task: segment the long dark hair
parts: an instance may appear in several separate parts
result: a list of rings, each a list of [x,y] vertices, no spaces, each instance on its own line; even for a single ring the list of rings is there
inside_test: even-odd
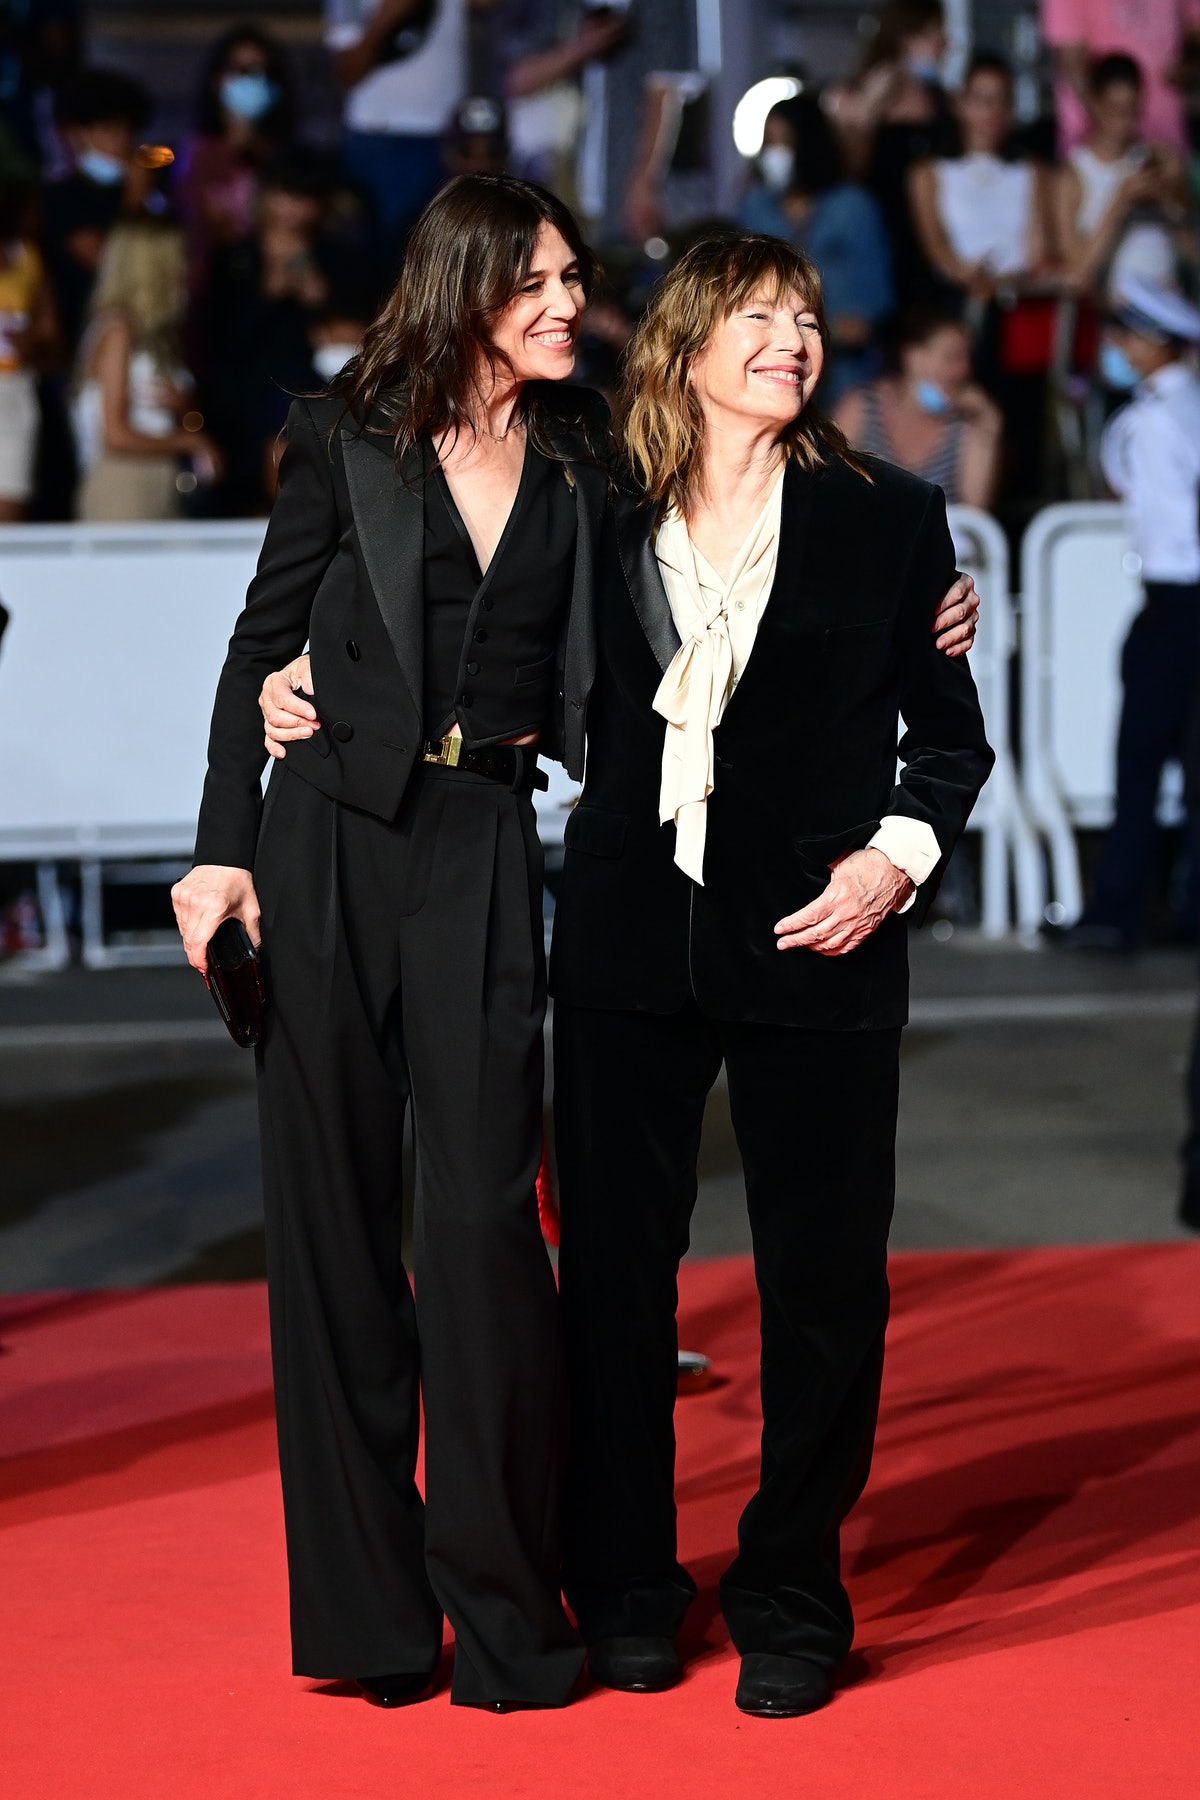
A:
[[[332,385],[355,417],[393,435],[399,457],[425,437],[472,430],[486,393],[480,377],[511,366],[491,335],[494,322],[517,295],[531,266],[540,229],[547,224],[562,234],[576,262],[585,296],[592,292],[600,269],[571,212],[550,192],[532,183],[507,175],[469,174],[450,180],[427,206],[413,230],[396,287],[365,334],[361,350]],[[527,408],[527,424],[539,448],[548,450],[536,401]]]

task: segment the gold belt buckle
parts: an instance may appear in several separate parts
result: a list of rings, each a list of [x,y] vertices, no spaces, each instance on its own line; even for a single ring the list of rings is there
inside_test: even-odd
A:
[[[449,734],[440,739],[437,752],[425,752],[422,760],[441,766],[455,767],[459,764],[464,742],[463,737]]]

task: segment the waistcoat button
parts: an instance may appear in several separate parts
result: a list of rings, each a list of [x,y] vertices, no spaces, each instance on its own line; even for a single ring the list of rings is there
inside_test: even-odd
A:
[[[486,629],[480,628],[473,633],[474,642],[482,644],[488,640],[488,633]]]
[[[474,706],[474,696],[468,692],[464,692],[460,697],[460,702],[463,707],[468,709]],[[334,729],[336,734],[336,726]]]
[[[485,596],[481,603],[483,610],[490,612],[494,606],[494,599],[490,596]]]
[[[341,721],[336,721],[330,727],[331,733],[334,739],[342,743],[347,742],[353,737],[353,727],[348,723]]]
[[[466,671],[468,675],[473,677],[479,674],[479,663],[472,661],[466,664]]]
[[[357,662],[360,658],[361,654],[360,649],[356,641],[351,639],[346,641],[346,650],[349,657],[353,662]]]

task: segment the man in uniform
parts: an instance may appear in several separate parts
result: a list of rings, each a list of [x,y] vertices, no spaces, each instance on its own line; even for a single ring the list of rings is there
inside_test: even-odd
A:
[[[1200,312],[1174,291],[1131,278],[1123,283],[1101,353],[1101,373],[1111,387],[1129,389],[1133,398],[1111,418],[1102,440],[1102,462],[1108,484],[1125,503],[1134,550],[1140,560],[1146,602],[1131,626],[1122,654],[1123,702],[1117,751],[1115,815],[1098,857],[1093,896],[1079,923],[1058,936],[1069,947],[1119,951],[1136,947],[1141,931],[1146,887],[1154,859],[1157,799],[1164,764],[1183,757],[1200,665],[1200,381],[1188,357],[1200,338]],[[1195,798],[1189,802],[1189,875],[1185,919],[1200,917],[1200,832]]]

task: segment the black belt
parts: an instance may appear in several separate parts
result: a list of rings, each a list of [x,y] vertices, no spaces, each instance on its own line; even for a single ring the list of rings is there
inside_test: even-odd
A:
[[[460,736],[448,735],[436,741],[426,741],[421,756],[423,762],[465,770],[503,783],[513,789],[527,785],[539,789],[546,789],[549,779],[536,765],[536,745],[493,745],[474,749],[468,748]]]

